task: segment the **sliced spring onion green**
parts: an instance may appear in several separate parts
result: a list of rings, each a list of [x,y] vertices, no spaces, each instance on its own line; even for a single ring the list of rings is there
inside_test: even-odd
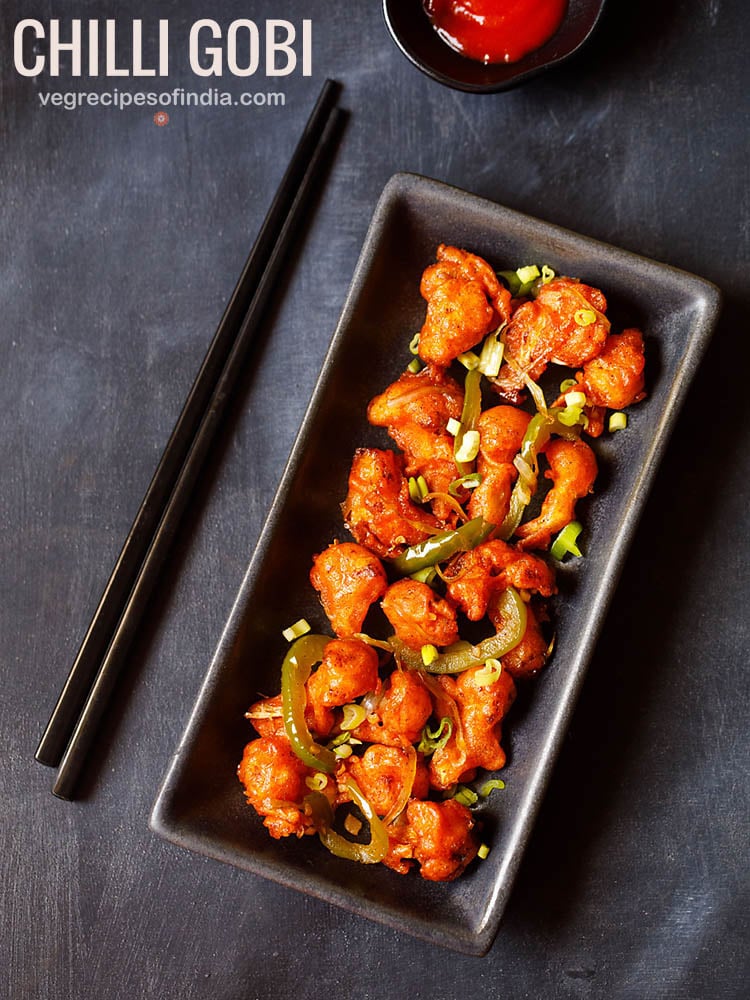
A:
[[[575,391],[570,391],[565,394],[564,398],[567,406],[573,406],[582,407],[586,405],[587,401],[585,393],[579,390]]]
[[[450,738],[453,732],[453,722],[448,716],[444,716],[437,727],[433,732],[427,724],[422,731],[421,739],[417,749],[419,752],[429,755],[444,747]]]
[[[488,856],[490,852],[490,847],[486,843],[482,843],[478,848],[477,855],[481,860],[485,860]]]
[[[446,425],[447,430],[452,436],[456,436],[461,429],[461,422],[451,417],[448,421]]]
[[[479,366],[480,358],[475,352],[471,351],[461,353],[457,356],[457,360],[466,368],[469,370],[474,370]]]
[[[434,662],[439,656],[439,652],[435,645],[431,644],[426,644],[421,647],[421,655],[423,666],[428,666]]]
[[[495,790],[503,790],[505,787],[505,783],[500,779],[491,779],[483,784],[480,789],[479,793],[482,798],[487,798]]]
[[[597,313],[591,309],[579,309],[574,315],[574,320],[578,326],[585,327],[594,324],[597,319]]]
[[[415,357],[411,360],[407,366],[407,370],[411,373],[416,374],[420,371],[422,367],[419,359]]]
[[[283,630],[282,635],[289,643],[311,631],[311,627],[305,619],[299,619],[296,623]]]
[[[343,718],[340,727],[344,731],[349,731],[355,729],[364,722],[367,716],[367,712],[360,704],[350,703],[343,706]]]
[[[481,350],[479,358],[478,370],[487,377],[497,377],[499,373],[503,358],[505,344],[499,337],[500,329],[490,334],[486,337]]]
[[[454,456],[460,475],[466,475],[473,471],[470,464],[478,454],[479,446],[479,433],[475,430],[481,413],[482,400],[481,391],[481,372],[476,368],[467,372],[464,383],[464,397],[458,432],[456,432],[454,446]]]
[[[473,461],[478,455],[480,444],[480,435],[478,430],[464,430],[461,441],[455,451],[455,458],[458,463],[468,463]],[[459,438],[457,435],[456,441],[458,444]]]
[[[610,432],[625,429],[627,426],[628,421],[627,414],[621,411],[617,411],[610,414],[608,424],[608,428]]]
[[[576,379],[572,378],[562,381],[559,388],[562,395],[573,389],[579,384]]]
[[[581,522],[571,521],[560,531],[552,545],[550,550],[552,557],[558,560],[562,560],[565,555],[569,553],[580,558],[582,554],[577,544],[577,540],[582,530]]]
[[[454,480],[449,484],[448,491],[451,496],[458,496],[461,489],[465,489],[469,490],[474,489],[480,485],[483,477],[478,473],[470,473]]]
[[[322,772],[319,771],[305,778],[305,783],[307,787],[314,791],[323,791],[328,783],[328,777]]]
[[[499,659],[495,658],[488,658],[483,668],[475,673],[474,678],[480,685],[489,685],[495,683],[501,675],[502,671],[502,665]]]
[[[476,804],[479,798],[476,792],[467,786],[463,785],[459,785],[457,790],[453,797],[456,801],[465,806],[470,807]]]
[[[336,758],[341,760],[349,758],[353,752],[351,745],[347,743],[337,746],[333,751],[334,755]]]
[[[583,422],[584,415],[581,405],[570,405],[556,414],[557,420],[566,427],[572,427]]]
[[[413,337],[409,344],[409,350],[412,354],[416,355],[418,353],[420,340],[420,333],[416,333]]]
[[[545,264],[542,266],[541,273],[541,283],[546,284],[550,282],[556,275],[555,271],[549,266]]]
[[[415,477],[408,478],[408,489],[410,497],[413,502],[421,503],[429,493],[429,488],[426,481],[422,475]]]

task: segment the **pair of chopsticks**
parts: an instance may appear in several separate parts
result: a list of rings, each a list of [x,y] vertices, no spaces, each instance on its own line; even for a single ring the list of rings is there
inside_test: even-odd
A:
[[[326,80],[240,276],[130,530],[34,756],[41,763],[58,768],[53,794],[64,799],[73,799],[75,787],[144,612],[231,395],[260,324],[261,315],[321,169],[326,152],[338,128],[341,111],[335,107],[339,87],[334,81]]]

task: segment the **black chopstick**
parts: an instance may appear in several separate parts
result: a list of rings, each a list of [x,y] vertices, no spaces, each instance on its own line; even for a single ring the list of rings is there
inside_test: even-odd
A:
[[[100,717],[161,566],[251,342],[268,295],[335,128],[338,115],[334,110],[338,86],[329,80],[323,88],[219,326],[138,513],[37,750],[36,759],[53,766],[62,761],[54,793],[69,798]]]

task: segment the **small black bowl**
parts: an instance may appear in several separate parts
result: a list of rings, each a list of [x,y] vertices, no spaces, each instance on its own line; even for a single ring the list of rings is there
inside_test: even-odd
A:
[[[499,63],[487,65],[458,54],[443,41],[433,27],[423,8],[422,0],[383,0],[383,12],[389,30],[399,48],[416,67],[436,81],[452,88],[469,92],[486,93],[508,89],[562,62],[578,50],[593,32],[604,7],[605,0],[570,0],[563,22],[553,37],[541,47],[514,63]]]

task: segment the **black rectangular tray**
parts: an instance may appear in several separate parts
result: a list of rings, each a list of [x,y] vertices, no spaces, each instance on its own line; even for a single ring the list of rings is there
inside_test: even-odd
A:
[[[271,879],[432,942],[471,954],[485,954],[494,939],[514,878],[657,464],[718,315],[719,290],[700,278],[541,222],[429,179],[401,173],[388,182],[374,214],[338,327],[262,535],[188,724],[152,811],[151,828],[172,842]],[[387,446],[384,433],[367,425],[366,403],[400,374],[408,360],[407,345],[424,320],[425,305],[419,294],[420,276],[443,241],[485,256],[498,270],[542,262],[604,290],[614,330],[636,325],[645,331],[648,398],[631,409],[629,428],[595,442],[600,471],[595,495],[583,504],[585,558],[563,565],[555,608],[557,634],[554,658],[510,712],[503,732],[510,760],[503,772],[506,790],[494,794],[482,808],[483,838],[492,844],[491,854],[451,884],[427,883],[415,874],[400,876],[382,866],[359,865],[330,855],[314,837],[273,841],[245,800],[235,772],[244,746],[255,734],[242,714],[259,695],[279,692],[281,663],[287,644],[280,633],[294,620],[305,616],[316,631],[327,631],[325,618],[308,580],[312,556],[336,538],[346,539],[340,512],[352,455],[359,445]]]

